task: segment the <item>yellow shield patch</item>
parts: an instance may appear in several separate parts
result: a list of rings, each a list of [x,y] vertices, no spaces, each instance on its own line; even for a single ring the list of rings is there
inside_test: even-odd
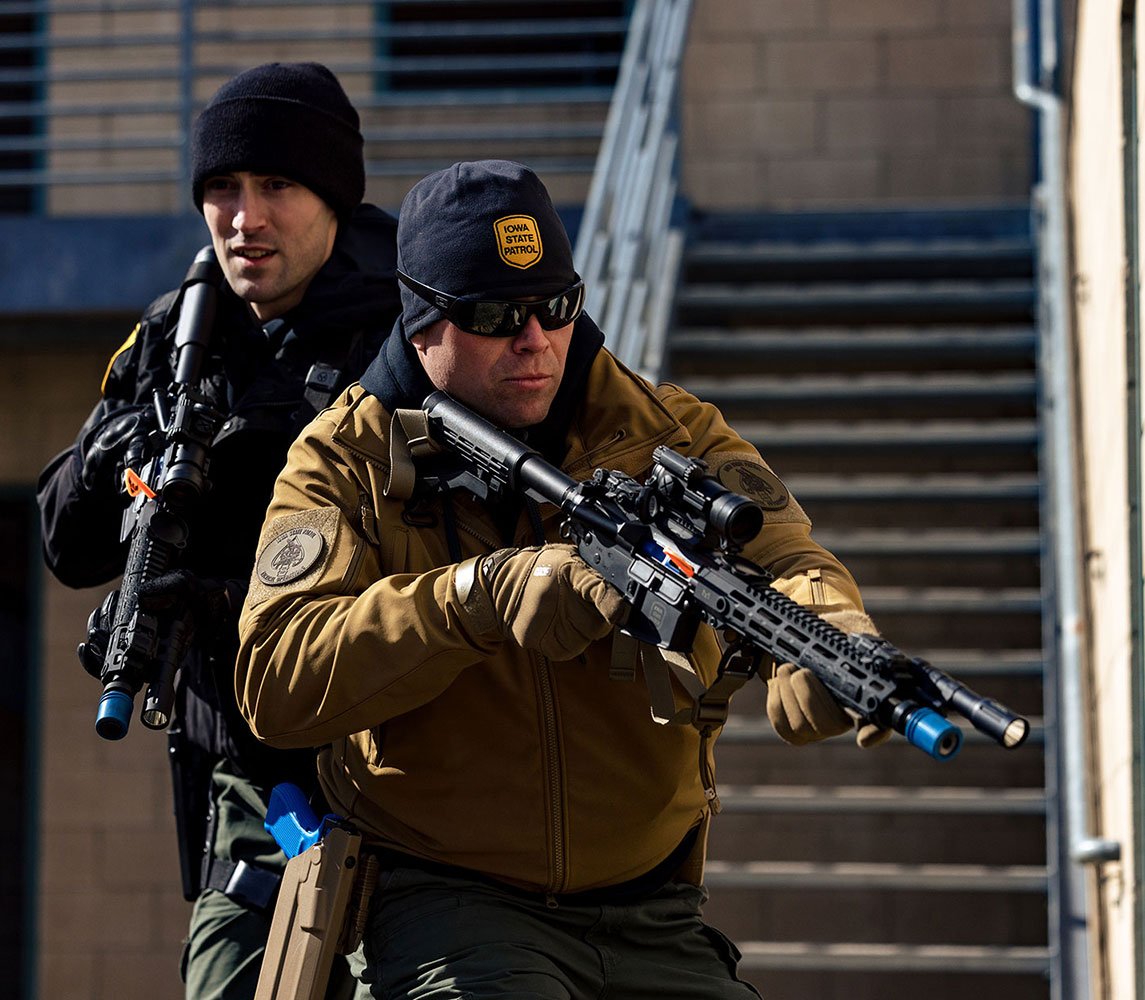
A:
[[[499,254],[506,263],[514,267],[525,269],[538,262],[543,257],[543,248],[537,222],[534,218],[526,215],[512,215],[497,220],[494,224]]]

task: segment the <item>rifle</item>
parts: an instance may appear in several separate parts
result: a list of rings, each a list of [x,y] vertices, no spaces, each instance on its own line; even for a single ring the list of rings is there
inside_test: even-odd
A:
[[[910,658],[881,637],[844,633],[773,588],[766,572],[738,554],[763,527],[763,514],[756,502],[727,489],[707,472],[705,463],[662,446],[654,449],[651,474],[643,484],[620,472],[597,469],[591,481],[577,482],[527,446],[439,390],[422,402],[430,438],[461,457],[461,469],[443,473],[442,486],[466,489],[479,499],[495,501],[511,491],[557,506],[565,515],[561,536],[575,543],[582,558],[625,596],[632,608],[621,631],[634,639],[667,650],[689,652],[702,622],[732,637],[718,667],[717,678],[695,701],[691,723],[708,732],[724,721],[729,694],[756,673],[764,655],[811,669],[838,702],[861,720],[892,729],[937,760],[951,759],[961,747],[961,730],[944,716],[952,710],[1005,748],[1020,747],[1029,733],[1029,722],[997,702],[981,696],[920,658]]]
[[[187,543],[187,514],[210,485],[207,476],[210,446],[223,418],[199,390],[199,380],[210,342],[223,275],[210,245],[198,251],[182,285],[183,297],[175,339],[176,357],[174,380],[166,390],[154,390],[153,401],[159,431],[140,431],[127,447],[126,488],[132,499],[124,513],[120,541],[131,540],[120,590],[111,592],[97,614],[112,622],[98,677],[103,686],[95,724],[98,735],[107,740],[119,740],[127,734],[137,692],[147,686],[140,719],[147,728],[164,729],[169,724],[174,698],[176,673],[187,650],[188,638],[183,622],[174,619],[162,621],[138,608],[138,586],[167,572],[176,565]],[[137,474],[131,466],[151,455]]]

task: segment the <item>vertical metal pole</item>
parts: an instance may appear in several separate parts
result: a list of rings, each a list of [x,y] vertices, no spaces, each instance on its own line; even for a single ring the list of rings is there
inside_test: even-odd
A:
[[[1047,850],[1050,904],[1051,996],[1056,1000],[1085,1000],[1090,996],[1086,866],[1118,858],[1121,845],[1089,834],[1086,792],[1087,766],[1082,637],[1084,628],[1075,444],[1073,363],[1066,263],[1068,259],[1064,165],[1063,111],[1059,83],[1058,0],[1038,0],[1036,15],[1027,0],[1014,0],[1014,95],[1038,112],[1041,178],[1034,191],[1037,224],[1039,361],[1041,392],[1039,407],[1043,436],[1042,459],[1046,465],[1043,533],[1046,565],[1044,586],[1054,599],[1045,609],[1053,630],[1047,629],[1046,726]],[[1037,77],[1029,48],[1037,41]],[[1037,16],[1036,32],[1030,28],[1030,16]]]
[[[1134,995],[1140,1000],[1145,996],[1145,901],[1142,897],[1145,826],[1145,774],[1142,749],[1145,736],[1145,673],[1142,666],[1145,653],[1145,602],[1143,552],[1145,541],[1142,505],[1142,442],[1143,404],[1141,328],[1139,142],[1137,93],[1139,84],[1137,52],[1138,10],[1136,0],[1124,0],[1121,13],[1120,40],[1122,83],[1122,174],[1124,182],[1124,207],[1127,398],[1127,464],[1129,523],[1130,680],[1132,755],[1133,885]]]

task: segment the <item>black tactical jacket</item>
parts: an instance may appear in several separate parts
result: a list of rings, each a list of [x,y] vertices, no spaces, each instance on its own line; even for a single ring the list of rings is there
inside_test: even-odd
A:
[[[212,446],[208,476],[212,486],[193,511],[183,566],[206,579],[247,581],[275,478],[283,465],[289,444],[317,410],[365,372],[401,310],[396,281],[396,219],[374,206],[362,205],[338,235],[332,255],[312,281],[301,304],[263,329],[244,304],[224,285],[203,388],[226,418]],[[128,546],[118,540],[126,496],[121,492],[89,493],[80,482],[84,444],[92,429],[118,408],[149,403],[154,389],[165,389],[173,379],[174,339],[181,297],[176,290],[150,304],[129,341],[112,359],[100,398],[72,447],[53,459],[41,474],[37,491],[47,565],[64,584],[81,588],[111,581],[123,571]],[[253,778],[283,780],[284,766],[312,781],[313,755],[294,761],[257,743],[237,712],[232,689],[237,632],[192,652],[182,669],[175,709],[190,740],[213,754],[228,757]],[[335,385],[307,389],[307,379],[316,364],[339,371]],[[93,689],[93,712],[99,694]]]

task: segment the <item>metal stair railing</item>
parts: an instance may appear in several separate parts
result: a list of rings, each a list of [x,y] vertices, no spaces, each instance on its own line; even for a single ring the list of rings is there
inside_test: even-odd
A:
[[[691,6],[690,0],[637,0],[631,19],[629,33],[576,245],[575,261],[588,289],[587,308],[604,330],[608,348],[627,366],[654,380],[659,371],[683,247],[683,228],[672,220],[676,204],[678,147],[677,103],[680,69]]]

